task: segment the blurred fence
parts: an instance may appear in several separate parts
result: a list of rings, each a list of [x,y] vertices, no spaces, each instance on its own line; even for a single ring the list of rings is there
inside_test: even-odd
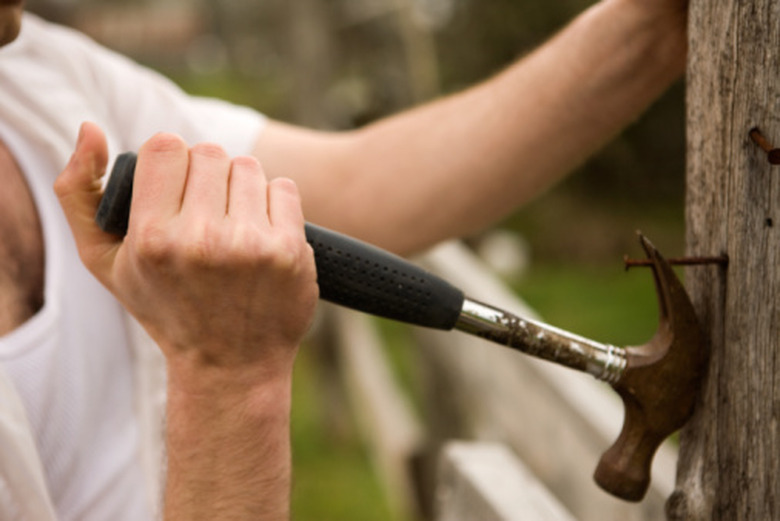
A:
[[[416,413],[387,360],[385,341],[371,318],[348,310],[327,307],[321,348],[335,352],[337,373],[346,386],[349,401],[391,503],[401,519],[473,520],[526,520],[634,521],[662,519],[664,500],[673,492],[676,450],[665,444],[656,456],[651,489],[643,503],[625,503],[609,496],[595,485],[590,477],[602,452],[617,438],[622,422],[622,405],[609,387],[583,374],[540,361],[461,333],[414,328],[411,339],[424,390],[422,414]],[[505,286],[479,259],[460,243],[450,242],[435,249],[418,260],[471,296],[521,315],[536,315]]]

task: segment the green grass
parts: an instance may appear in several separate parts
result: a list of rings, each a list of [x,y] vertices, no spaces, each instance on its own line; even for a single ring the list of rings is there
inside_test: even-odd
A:
[[[341,428],[336,434],[324,414],[323,399],[315,372],[316,359],[309,350],[316,346],[304,346],[297,360],[293,391],[292,438],[294,471],[292,505],[293,521],[363,521],[367,520],[386,521],[394,520],[377,478],[374,474],[366,451],[356,432],[354,424],[349,423],[346,430]]]
[[[651,272],[647,269],[636,268],[626,273],[620,266],[588,266],[534,265],[516,286],[517,293],[540,313],[546,322],[596,340],[622,345],[642,344],[651,337],[656,327],[658,319],[657,303]]]

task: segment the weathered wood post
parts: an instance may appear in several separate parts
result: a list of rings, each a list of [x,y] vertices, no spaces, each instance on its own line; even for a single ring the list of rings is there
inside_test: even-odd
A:
[[[780,147],[780,3],[776,0],[691,0],[687,104],[688,108],[687,246],[689,254],[729,254],[729,268],[706,267],[692,268],[686,273],[689,291],[711,342],[711,362],[697,413],[682,435],[677,490],[667,503],[668,518],[675,520],[780,520],[780,166],[770,165],[766,154],[749,139],[749,130],[758,126],[769,141]]]

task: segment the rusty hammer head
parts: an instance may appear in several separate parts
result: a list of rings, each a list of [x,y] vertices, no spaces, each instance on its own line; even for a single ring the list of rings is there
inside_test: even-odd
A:
[[[640,241],[651,262],[659,304],[659,326],[653,338],[647,344],[627,348],[627,367],[620,380],[612,385],[624,402],[625,416],[622,432],[614,444],[603,455],[594,474],[595,481],[605,490],[626,500],[638,501],[643,498],[649,485],[652,460],[659,445],[670,435],[683,426],[692,413],[704,373],[708,355],[708,348],[690,300],[683,286],[670,266],[647,239],[640,235]]]

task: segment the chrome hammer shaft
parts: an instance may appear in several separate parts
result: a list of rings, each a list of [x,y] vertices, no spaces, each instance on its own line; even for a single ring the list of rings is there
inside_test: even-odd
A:
[[[617,382],[623,374],[627,364],[625,348],[597,342],[531,319],[519,317],[505,311],[465,297],[461,313],[455,325],[455,329],[513,348],[532,356],[543,359],[574,369],[588,373],[601,380],[611,383]]]

